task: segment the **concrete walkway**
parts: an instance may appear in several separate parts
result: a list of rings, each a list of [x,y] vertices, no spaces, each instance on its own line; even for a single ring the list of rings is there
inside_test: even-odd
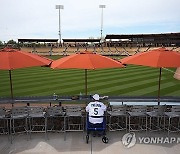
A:
[[[172,134],[171,136],[167,137],[167,133],[163,132],[157,133],[158,132],[148,133],[135,133],[136,139],[136,144],[130,148],[126,148],[122,143],[122,138],[126,132],[124,131],[120,131],[118,132],[108,132],[109,143],[105,144],[101,141],[101,137],[90,137],[89,145],[88,143],[87,145],[83,139],[83,132],[68,132],[66,137],[66,141],[64,141],[64,133],[48,133],[49,139],[50,140],[46,140],[43,133],[36,133],[32,134],[32,138],[27,140],[27,136],[24,134],[17,135],[14,139],[12,145],[9,140],[8,142],[8,138],[5,134],[0,136],[0,154],[63,154],[61,153],[68,154],[92,154],[90,153],[97,154],[137,154],[180,154],[180,134],[176,133]],[[164,143],[149,143],[151,138],[159,138],[164,139],[159,141]],[[143,143],[140,143],[140,138]],[[170,141],[174,141],[171,144]],[[91,141],[92,138],[92,143]]]

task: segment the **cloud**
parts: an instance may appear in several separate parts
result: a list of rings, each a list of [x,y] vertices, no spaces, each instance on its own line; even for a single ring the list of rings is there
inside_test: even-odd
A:
[[[109,33],[123,33],[124,28],[124,33],[132,33],[134,27],[134,32],[143,33],[150,33],[157,32],[159,33],[168,31],[173,32],[180,31],[179,27],[180,25],[180,14],[179,10],[180,2],[179,0],[147,0],[149,1],[141,0],[12,0],[1,0],[0,11],[0,19],[1,23],[0,28],[0,32],[1,36],[0,40],[4,41],[5,40],[21,38],[58,38],[58,10],[54,9],[56,4],[60,4],[64,5],[64,9],[61,12],[61,16],[62,38],[87,37],[91,36],[96,37],[100,36],[101,13],[101,9],[99,8],[99,4],[105,4],[106,6],[103,16],[104,17],[103,30],[104,34]],[[128,32],[128,28],[130,31]]]

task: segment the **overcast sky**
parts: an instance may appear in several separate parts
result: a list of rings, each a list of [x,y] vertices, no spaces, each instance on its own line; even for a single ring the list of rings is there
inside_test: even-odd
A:
[[[55,5],[58,4],[64,5],[64,9],[61,12],[61,24],[62,38],[86,38],[93,37],[95,38],[100,37],[101,17],[101,10],[99,7],[100,3],[106,5],[104,12],[103,35],[110,34],[128,34],[151,33],[157,33],[180,32],[180,0],[0,0],[0,41],[6,41],[12,39],[16,40],[19,38],[59,38],[58,33],[58,10],[55,9]]]

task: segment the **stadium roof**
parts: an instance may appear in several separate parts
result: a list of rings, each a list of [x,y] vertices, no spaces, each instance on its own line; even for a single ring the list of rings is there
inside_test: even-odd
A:
[[[63,39],[63,42],[100,42],[100,39]]]
[[[18,42],[57,42],[59,40],[57,39],[18,39]]]
[[[105,39],[124,39],[139,38],[165,38],[163,37],[168,38],[174,38],[178,39],[176,38],[180,39],[180,33],[162,33],[160,34],[128,34],[130,35],[126,34],[119,35],[115,34],[110,34],[106,35]]]

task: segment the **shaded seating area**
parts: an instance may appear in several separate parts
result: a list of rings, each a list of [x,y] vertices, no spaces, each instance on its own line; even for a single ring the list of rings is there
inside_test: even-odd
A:
[[[46,54],[44,55],[49,55],[51,56],[53,52],[53,47],[56,47],[58,44],[57,45],[58,39],[31,39],[22,38],[18,39],[18,41],[19,49],[21,46],[21,49],[24,49],[26,51],[39,54],[41,55]]]
[[[27,140],[31,139],[31,134],[39,132],[43,133],[45,137],[45,140],[49,139],[48,133],[64,133],[64,141],[66,138],[67,132],[74,131],[79,131],[83,132],[81,137],[84,137],[84,132],[86,129],[87,124],[86,118],[87,118],[84,106],[73,105],[63,106],[56,105],[54,106],[43,107],[41,106],[28,106],[12,107],[11,109],[7,109],[3,107],[0,108],[0,128],[1,134],[6,135],[10,138],[11,144],[15,139],[17,134],[22,134],[26,135]],[[113,105],[111,104],[107,111],[105,118],[106,122],[106,126],[104,131],[109,131],[110,134],[112,130],[113,131],[127,131],[131,132],[138,131],[144,131],[148,132],[157,131],[165,131],[167,134],[180,132],[180,105],[117,105]]]
[[[64,51],[63,55],[68,55],[73,53],[82,52],[86,51],[97,52],[98,48],[96,48],[101,46],[100,39],[96,39],[92,38],[93,39],[88,38],[90,39],[63,39],[63,43]]]

